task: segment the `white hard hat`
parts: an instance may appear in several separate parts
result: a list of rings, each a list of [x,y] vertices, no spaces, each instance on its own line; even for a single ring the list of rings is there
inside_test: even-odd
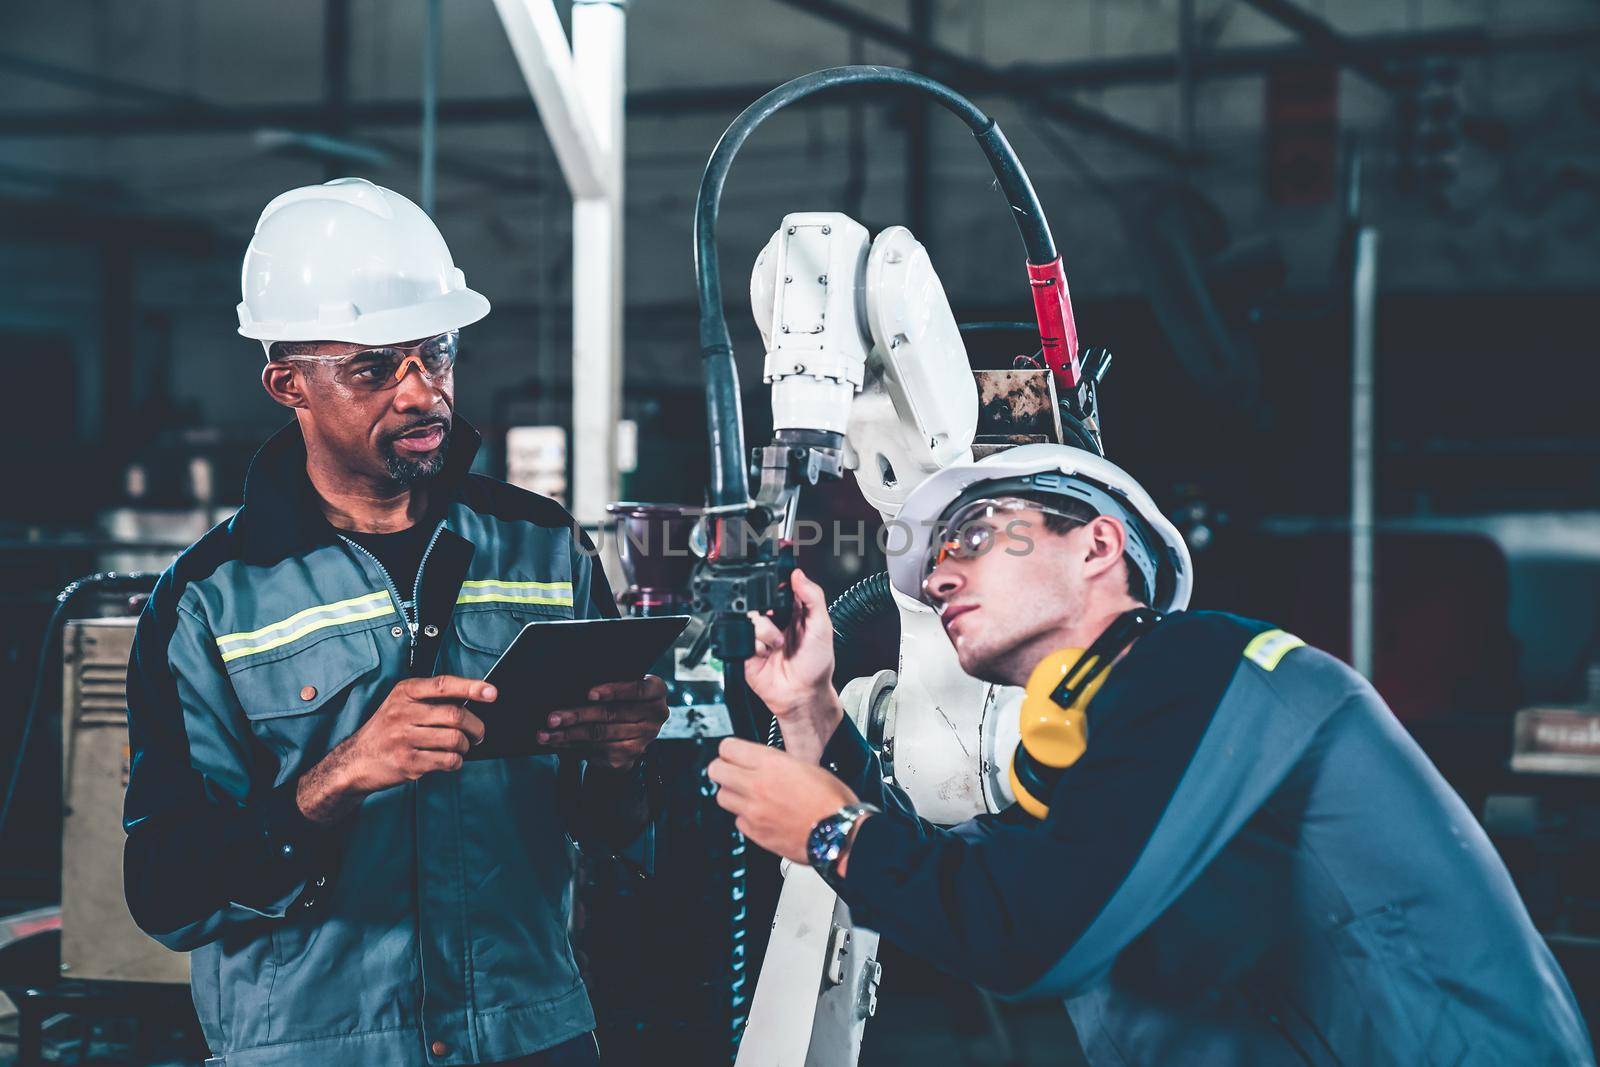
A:
[[[906,596],[927,602],[922,588],[931,540],[957,503],[975,498],[992,489],[995,495],[1051,494],[1086,502],[1121,521],[1128,530],[1128,554],[1146,575],[1153,609],[1163,612],[1182,610],[1188,606],[1193,580],[1191,556],[1181,535],[1134,478],[1106,459],[1083,449],[1058,444],[1031,444],[1008,449],[978,460],[954,464],[931,475],[910,493],[887,534],[888,569],[892,585]]]
[[[377,346],[433,336],[477,322],[491,310],[486,297],[466,287],[463,272],[455,267],[446,243],[432,220],[406,197],[360,178],[342,178],[324,184],[293,189],[276,197],[264,208],[244,257],[241,276],[242,302],[238,305],[239,333],[267,344],[278,341],[338,341]]]

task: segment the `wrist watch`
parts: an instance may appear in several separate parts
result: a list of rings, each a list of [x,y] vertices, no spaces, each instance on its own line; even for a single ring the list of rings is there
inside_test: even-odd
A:
[[[881,814],[881,810],[870,804],[857,803],[844,805],[836,812],[819,820],[809,833],[807,840],[807,858],[814,870],[831,884],[836,879],[835,866],[846,845],[855,826],[866,813]]]

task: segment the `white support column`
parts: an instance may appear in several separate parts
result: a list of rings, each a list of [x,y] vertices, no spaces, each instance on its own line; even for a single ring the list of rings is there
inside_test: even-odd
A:
[[[1352,288],[1351,359],[1351,631],[1351,667],[1370,680],[1374,672],[1375,607],[1374,603],[1375,463],[1376,424],[1374,386],[1377,286],[1378,230],[1362,226],[1355,236]]]
[[[625,52],[625,0],[573,0],[571,46],[567,42],[552,0],[493,0],[574,200],[572,275],[573,345],[572,479],[569,505],[579,522],[594,523],[605,519],[604,505],[618,498],[619,488],[616,433],[621,414],[623,193]]]
[[[601,154],[601,196],[575,196],[573,234],[572,465],[571,511],[582,524],[603,521],[605,504],[618,498],[617,428],[621,417],[622,372],[625,13],[622,0],[575,0],[572,12],[573,60],[578,72],[578,97]]]
[[[576,198],[603,196],[604,154],[586,108],[582,103],[573,49],[569,46],[552,0],[493,0],[572,195]],[[593,73],[586,70],[582,80],[589,80]],[[579,17],[574,13],[574,29]]]

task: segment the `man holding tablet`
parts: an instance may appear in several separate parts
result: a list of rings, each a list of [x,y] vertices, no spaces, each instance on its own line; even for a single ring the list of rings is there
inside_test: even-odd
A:
[[[406,198],[362,180],[346,179],[284,193],[265,208],[245,257],[239,331],[267,348],[262,386],[297,419],[265,444],[250,467],[242,510],[182,554],[160,581],[140,622],[128,679],[131,767],[126,806],[125,888],[139,926],[172,949],[191,951],[192,989],[214,1063],[237,1067],[510,1063],[543,1067],[597,1063],[593,1014],[566,937],[570,905],[566,838],[613,849],[629,842],[648,822],[640,757],[668,715],[660,679],[620,679],[591,688],[583,705],[546,713],[537,739],[557,754],[464,760],[486,729],[465,703],[493,706],[499,694],[482,678],[528,621],[614,617],[618,613],[587,538],[556,502],[468,472],[480,437],[453,413],[458,331],[489,313],[488,301],[467,287],[434,223]]]

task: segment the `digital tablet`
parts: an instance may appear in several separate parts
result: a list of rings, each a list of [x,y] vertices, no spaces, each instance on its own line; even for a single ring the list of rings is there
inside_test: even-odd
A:
[[[689,624],[690,615],[611,619],[538,621],[526,624],[484,677],[499,690],[493,704],[468,703],[468,707],[485,722],[485,739],[465,756],[469,761],[551,753],[557,750],[538,742],[536,734],[547,727],[548,712],[588,703],[587,692],[600,683],[641,679]]]

